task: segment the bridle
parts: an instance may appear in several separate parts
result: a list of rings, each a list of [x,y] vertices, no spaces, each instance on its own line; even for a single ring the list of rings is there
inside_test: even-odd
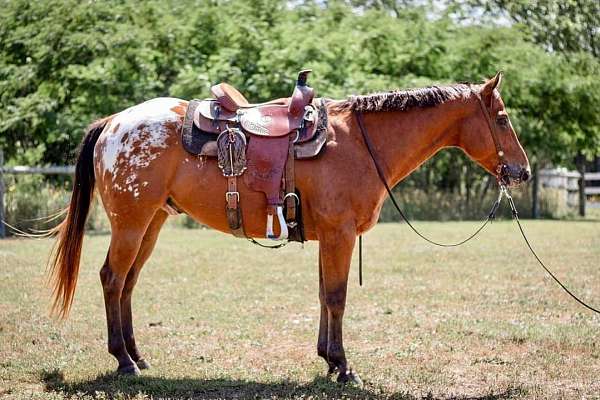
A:
[[[409,220],[400,207],[388,184],[382,169],[379,164],[375,155],[374,148],[367,131],[361,111],[354,111],[358,126],[368,151],[375,166],[378,175],[388,194],[389,198],[401,217],[414,232],[420,237],[431,244],[442,247],[455,247],[466,243],[475,237],[494,219],[502,198],[506,197],[510,206],[513,218],[516,221],[521,234],[528,248],[540,265],[549,275],[567,294],[581,305],[593,312],[600,314],[600,309],[593,307],[582,300],[566,287],[542,261],[533,248],[528,239],[518,217],[518,213],[515,204],[508,188],[509,179],[513,176],[508,166],[505,162],[503,149],[490,114],[483,101],[480,94],[471,88],[471,92],[475,95],[488,125],[493,140],[496,148],[497,155],[499,160],[496,172],[500,191],[498,196],[491,209],[487,217],[479,228],[472,234],[462,241],[450,244],[437,242],[423,235]],[[362,287],[362,274],[362,235],[359,235],[359,282]],[[493,106],[493,96],[489,106]],[[520,179],[520,176],[514,178]]]
[[[509,178],[512,177],[510,173],[510,169],[505,161],[505,155],[496,128],[496,124],[492,121],[492,117],[482,98],[480,93],[474,90],[470,86],[471,93],[477,98],[480,108],[488,126],[492,139],[493,140],[498,158],[498,163],[495,172],[499,184],[509,184]],[[492,95],[491,97],[489,109],[493,109],[493,104],[494,98]]]

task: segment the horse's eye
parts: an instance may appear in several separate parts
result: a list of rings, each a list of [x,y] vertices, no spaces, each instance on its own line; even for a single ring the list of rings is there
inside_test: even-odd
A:
[[[502,115],[497,118],[497,124],[502,127],[505,128],[507,128],[509,124],[508,118],[506,115]]]

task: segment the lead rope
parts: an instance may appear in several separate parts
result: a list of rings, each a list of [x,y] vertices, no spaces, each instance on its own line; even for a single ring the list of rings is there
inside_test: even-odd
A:
[[[533,248],[528,239],[520,222],[515,204],[511,195],[507,188],[503,185],[501,185],[500,191],[500,196],[505,195],[509,203],[512,213],[513,218],[516,222],[523,238],[530,251],[540,265],[548,274],[567,294],[581,305],[590,310],[600,315],[600,310],[597,309],[589,305],[574,294],[560,281],[542,261]]]
[[[420,237],[430,243],[442,247],[454,247],[462,245],[475,237],[494,218],[503,196],[506,196],[510,206],[513,218],[516,221],[521,234],[528,248],[540,265],[550,276],[567,294],[581,305],[595,313],[600,314],[600,310],[590,306],[570,291],[550,270],[542,261],[531,245],[526,235],[518,217],[516,206],[508,189],[504,184],[500,184],[500,192],[497,199],[493,205],[487,218],[482,225],[471,235],[465,239],[457,243],[451,244],[445,244],[436,242],[426,237],[417,230],[410,222],[402,211],[397,203],[395,198],[374,155],[373,147],[365,127],[362,115],[359,111],[355,111],[356,118],[365,143],[368,151],[375,166],[379,177],[383,184],[393,204],[403,219],[414,232]],[[359,282],[362,287],[362,236],[359,236]]]
[[[362,235],[359,235],[359,284],[362,288],[363,284],[362,265]]]

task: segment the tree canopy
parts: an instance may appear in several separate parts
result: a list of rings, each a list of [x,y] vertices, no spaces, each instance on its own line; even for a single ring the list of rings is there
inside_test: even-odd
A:
[[[547,8],[537,8],[536,18],[527,18],[532,12],[528,2],[478,1],[491,16],[502,11],[513,23],[493,23],[493,17],[465,23],[452,7],[432,14],[429,8],[412,1],[328,1],[230,0],[216,1],[167,0],[138,2],[130,0],[109,1],[43,0],[33,3],[23,0],[2,0],[0,10],[0,143],[8,159],[16,162],[64,164],[70,162],[86,125],[96,118],[116,112],[155,96],[174,96],[187,99],[207,96],[209,86],[224,79],[241,88],[255,102],[289,94],[296,70],[312,67],[311,83],[322,96],[342,98],[352,94],[461,81],[478,82],[502,69],[506,73],[502,93],[515,127],[532,159],[568,165],[579,151],[590,156],[600,153],[600,120],[596,108],[600,101],[600,64],[597,51],[598,15],[593,6],[578,9],[573,2],[549,2]],[[435,159],[437,183],[451,181],[448,165],[463,162],[458,154],[450,152]],[[580,22],[581,28],[563,27],[562,17]],[[554,13],[552,28],[542,18],[547,9]],[[474,4],[465,2],[463,12]]]

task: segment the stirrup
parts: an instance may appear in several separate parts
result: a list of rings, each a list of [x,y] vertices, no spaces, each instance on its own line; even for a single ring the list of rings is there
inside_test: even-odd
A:
[[[273,216],[270,212],[267,215],[266,238],[277,241],[286,240],[288,237],[288,230],[283,214],[283,206],[276,206],[276,212],[277,216],[280,227],[280,233],[279,237],[275,236],[273,229]]]

